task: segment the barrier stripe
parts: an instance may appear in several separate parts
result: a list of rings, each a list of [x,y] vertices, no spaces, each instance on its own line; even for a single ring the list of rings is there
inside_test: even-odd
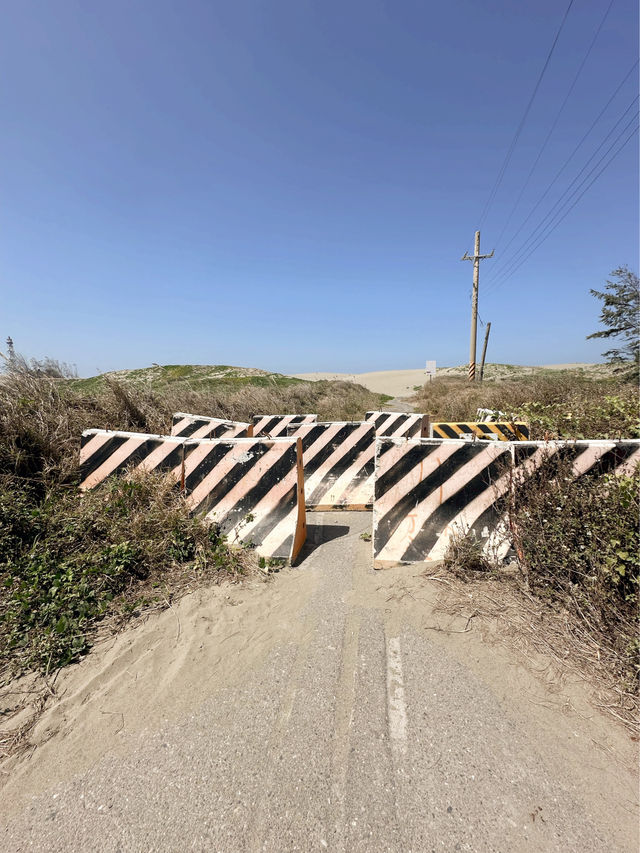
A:
[[[485,552],[504,557],[510,546],[510,534],[505,502],[507,493],[531,477],[550,477],[548,465],[555,457],[570,464],[574,477],[597,476],[610,472],[629,473],[640,460],[640,441],[516,442],[474,442],[438,439],[401,441],[382,438],[377,440],[374,515],[374,564],[378,567],[400,563],[442,559],[454,533],[473,530],[483,543]]]
[[[195,438],[213,438],[252,437],[253,428],[251,424],[231,421],[212,417],[196,415],[180,412],[173,414],[173,423],[171,431],[172,436]]]
[[[283,448],[278,446],[265,448],[258,445],[239,457],[241,464],[239,477],[226,477],[220,480],[204,506],[202,501],[198,507],[199,511],[206,511],[208,515],[214,513],[217,519],[231,520],[235,525],[242,517],[247,516],[246,505],[254,506],[262,500],[275,483],[283,477],[289,464],[288,460],[283,453]],[[242,457],[250,453],[256,454],[257,459],[254,465],[247,466]]]
[[[233,445],[231,451],[241,466],[239,478],[226,475],[217,467],[218,481],[210,479],[214,469],[208,472],[209,495],[204,502],[201,495],[186,500],[199,510],[208,509],[206,518],[220,525],[231,541],[255,542],[259,553],[266,556],[295,560],[306,538],[301,443],[295,439],[261,440],[243,439],[241,444],[237,441],[224,443]],[[257,457],[255,463],[248,465],[250,456]]]
[[[433,474],[422,481],[380,520],[379,525],[386,534],[387,542],[380,554],[381,560],[400,549],[402,561],[417,561],[416,553],[428,553],[437,541],[438,534],[433,527],[444,528],[458,513],[460,500],[467,502],[489,486],[497,477],[505,450],[495,446],[473,446],[465,443],[442,465],[437,468]],[[428,518],[433,518],[433,524],[424,530],[425,523]],[[464,489],[464,495],[459,496],[457,501],[450,500]]]
[[[316,465],[314,471],[307,476],[305,484],[310,503],[320,503],[319,499],[326,490],[327,481],[331,481],[349,466],[352,471],[360,455],[373,445],[373,430],[367,425],[358,424],[338,445],[333,447],[331,453],[326,458],[321,466]],[[311,471],[314,466],[310,465],[308,470]],[[313,460],[317,462],[318,456]]]
[[[301,435],[303,446],[303,459],[305,474],[305,480],[323,464],[331,455],[334,451],[335,445],[347,438],[349,432],[347,424],[343,423],[315,425],[307,430],[293,429],[293,435]]]
[[[303,425],[289,430],[289,435],[301,438],[302,442],[305,485],[305,502],[308,507],[316,509],[346,508],[363,509],[372,506],[375,444],[375,428],[371,422],[335,422],[329,423]]]
[[[616,458],[614,461],[616,474],[620,476],[632,474],[638,465],[640,467],[640,448],[632,452],[625,454],[623,458]]]
[[[133,433],[100,431],[101,435],[88,435],[91,430],[82,435],[88,439],[81,450],[80,479],[80,488],[83,490],[92,488],[108,477],[119,473],[130,466],[138,466],[151,456],[163,442],[173,443],[177,449],[181,447],[181,439],[171,439],[167,437]]]
[[[239,456],[235,447],[227,444],[203,446],[198,454],[190,457],[185,463],[185,486],[189,494],[190,504],[196,512],[206,512],[215,505],[231,486],[251,472],[267,449],[264,445],[258,445],[250,452],[246,452]],[[227,476],[233,471],[233,479]]]
[[[317,422],[317,414],[305,414],[303,415],[256,415],[253,419],[253,436],[267,435],[271,437],[286,436],[289,428]]]
[[[423,414],[370,411],[365,414],[365,420],[374,423],[377,436],[402,437],[408,438],[417,437],[428,437],[428,416]]]
[[[430,425],[430,438],[458,438],[466,434],[472,434],[480,438],[485,438],[489,437],[493,440],[511,441],[516,440],[525,441],[529,439],[529,428],[527,424],[520,422],[483,422],[435,422]]]
[[[205,512],[208,520],[216,522],[231,541],[252,542],[260,555],[294,560],[306,537],[301,441],[294,439],[259,439],[247,438],[199,439],[92,430],[83,433],[81,453],[81,488],[86,489],[97,485],[106,478],[133,466],[137,469],[165,471],[178,482],[184,479],[186,501],[193,512]]]

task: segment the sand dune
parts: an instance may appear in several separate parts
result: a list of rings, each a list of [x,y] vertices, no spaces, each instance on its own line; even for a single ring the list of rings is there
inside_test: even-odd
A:
[[[356,382],[376,393],[383,393],[395,397],[409,397],[413,395],[417,386],[422,386],[428,378],[423,367],[411,369],[380,371],[359,373],[318,372],[291,374],[296,378],[312,381],[325,380],[340,380]],[[598,372],[602,369],[606,369],[607,365],[596,365],[581,363],[565,363],[534,366],[488,364],[485,373],[488,379],[495,376],[508,376],[515,377],[528,374],[540,369],[549,370],[574,370],[581,369]],[[466,375],[466,366],[438,368],[438,375]]]

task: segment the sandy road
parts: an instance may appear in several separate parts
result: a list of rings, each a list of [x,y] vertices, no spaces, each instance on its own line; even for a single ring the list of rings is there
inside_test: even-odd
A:
[[[560,713],[568,696],[550,692],[503,647],[486,645],[464,619],[440,622],[430,603],[430,589],[414,567],[375,573],[370,568],[370,546],[360,535],[371,527],[369,513],[311,514],[304,562],[266,586],[209,599],[194,596],[82,665],[66,686],[67,705],[53,710],[40,728],[53,736],[27,760],[17,764],[0,797],[2,851],[367,851],[581,851],[637,851],[635,779],[628,767],[628,736],[598,714]]]

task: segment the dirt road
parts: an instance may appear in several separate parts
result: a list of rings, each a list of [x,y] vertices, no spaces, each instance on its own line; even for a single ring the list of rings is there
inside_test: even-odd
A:
[[[637,852],[636,791],[628,733],[590,709],[578,687],[551,691],[507,647],[483,642],[475,619],[444,617],[433,610],[438,583],[426,581],[416,566],[376,573],[371,569],[370,544],[361,538],[372,522],[369,513],[310,514],[309,539],[302,564],[267,583],[202,591],[105,645],[60,679],[61,700],[46,713],[34,736],[45,743],[15,764],[0,795],[1,851],[344,851],[505,851]]]

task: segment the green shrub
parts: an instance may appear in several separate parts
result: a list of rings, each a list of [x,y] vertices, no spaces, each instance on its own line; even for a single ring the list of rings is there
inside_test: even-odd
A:
[[[247,558],[229,548],[217,528],[189,515],[188,506],[169,480],[153,474],[139,475],[113,480],[82,496],[73,489],[54,488],[40,504],[24,492],[4,483],[0,488],[0,662],[11,662],[15,668],[49,669],[69,663],[88,650],[95,625],[105,616],[134,611],[137,604],[158,598],[158,588],[167,586],[174,591],[194,576],[232,576],[242,572]]]
[[[539,373],[512,379],[489,380],[482,383],[470,383],[463,378],[444,376],[426,384],[413,400],[416,410],[430,414],[433,420],[446,421],[464,421],[475,420],[477,409],[481,407],[504,412],[509,419],[527,421],[530,425],[532,439],[556,438],[565,439],[633,438],[640,437],[640,410],[637,385],[617,377],[591,378],[579,372],[559,372],[555,374]]]
[[[552,457],[543,468],[518,486],[512,506],[511,515],[521,567],[531,592],[569,610],[580,620],[586,631],[594,635],[615,654],[619,674],[628,677],[640,674],[636,640],[640,580],[638,519],[640,515],[640,467],[630,476],[581,477],[575,480],[568,463]]]

